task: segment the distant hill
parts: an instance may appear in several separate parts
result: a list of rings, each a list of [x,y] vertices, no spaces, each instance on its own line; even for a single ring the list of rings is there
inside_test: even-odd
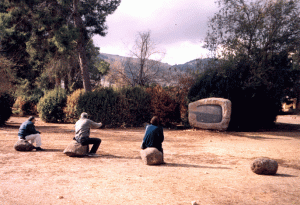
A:
[[[201,69],[200,71],[198,67],[199,65],[199,59],[194,59],[194,60],[187,62],[183,64],[171,65],[167,63],[157,62],[160,68],[157,79],[158,83],[164,85],[170,85],[174,83],[174,77],[172,77],[172,76],[187,72],[202,72],[206,66],[202,66],[208,63],[209,59],[205,59],[201,60]],[[118,62],[125,62],[129,59],[136,60],[136,58],[126,57],[117,55],[102,53],[98,57],[111,64],[111,63]]]
[[[129,57],[124,57],[122,56],[110,54],[101,53],[99,56],[100,58],[106,61],[122,61],[127,59]]]
[[[160,62],[161,67],[165,69],[169,69],[169,68],[173,69],[177,68],[177,70],[184,71],[187,69],[195,70],[197,68],[197,64],[199,60],[198,59],[194,59],[194,60],[187,62],[183,64],[181,64],[171,65],[167,63],[164,63]],[[130,58],[131,57],[126,57],[117,55],[102,53],[98,56],[102,59],[106,61],[112,61],[110,62],[119,61],[124,61]],[[202,63],[204,62],[204,64],[208,62],[209,59],[204,59],[203,58]]]
[[[179,64],[171,66],[171,69],[177,70],[181,72],[191,71],[196,72],[197,70],[201,72],[204,71],[204,70],[206,66],[209,62],[210,59],[208,58],[206,59],[195,59],[191,61],[187,62],[183,64]]]

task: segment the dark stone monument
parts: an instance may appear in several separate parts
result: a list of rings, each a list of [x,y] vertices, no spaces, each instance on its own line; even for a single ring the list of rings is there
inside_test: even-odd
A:
[[[251,169],[254,173],[262,175],[275,175],[277,171],[278,167],[278,163],[274,160],[267,158],[258,158],[253,161],[251,165]]]
[[[195,102],[189,104],[189,122],[192,127],[194,127],[204,129],[218,130],[223,131],[227,129],[230,121],[231,113],[231,101],[227,99],[219,98],[205,98],[207,99],[202,99]]]
[[[14,146],[14,149],[18,151],[32,151],[35,147],[30,143],[26,140],[22,139],[21,139],[20,138]]]

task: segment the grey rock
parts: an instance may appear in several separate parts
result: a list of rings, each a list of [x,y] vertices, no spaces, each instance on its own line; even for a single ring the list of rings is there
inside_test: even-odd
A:
[[[149,165],[156,165],[163,164],[164,162],[163,157],[163,153],[156,149],[157,148],[151,147],[149,147],[145,149],[140,151],[141,157],[144,164]]]
[[[83,157],[87,155],[89,151],[89,147],[88,145],[84,145],[84,146],[79,143],[75,141],[73,141],[65,148],[66,149],[62,152],[68,156],[73,157]]]
[[[262,175],[275,175],[278,169],[278,164],[275,160],[267,158],[258,158],[253,161],[251,165],[251,169],[254,173]]]
[[[18,151],[31,151],[35,148],[32,144],[27,141],[23,139],[19,139],[15,145],[14,144],[14,149]]]

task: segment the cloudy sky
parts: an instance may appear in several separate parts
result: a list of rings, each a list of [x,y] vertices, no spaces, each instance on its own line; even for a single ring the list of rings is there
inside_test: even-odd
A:
[[[217,5],[214,0],[122,0],[120,5],[116,11],[106,19],[108,28],[106,37],[95,36],[93,39],[96,46],[100,47],[100,53],[114,54],[122,56],[130,56],[129,51],[132,47],[139,32],[145,32],[150,31],[152,41],[156,43],[156,48],[166,53],[162,61],[172,65],[185,63],[192,60],[206,56],[207,51],[201,47],[202,42],[206,35],[208,18],[213,16],[218,9]]]

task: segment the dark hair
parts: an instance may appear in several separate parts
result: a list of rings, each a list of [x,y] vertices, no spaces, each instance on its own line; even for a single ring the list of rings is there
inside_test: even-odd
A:
[[[160,122],[159,118],[156,116],[155,116],[151,119],[150,124],[157,126],[159,126]]]
[[[33,116],[31,116],[27,119],[30,121],[34,120],[36,118]]]

